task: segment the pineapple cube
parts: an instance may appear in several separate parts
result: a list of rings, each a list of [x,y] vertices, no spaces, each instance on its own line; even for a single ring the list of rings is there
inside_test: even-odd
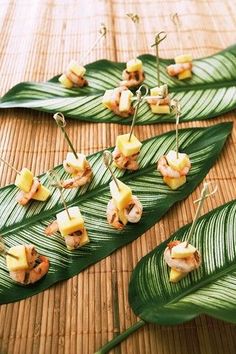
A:
[[[157,114],[170,114],[170,109],[169,105],[151,105],[153,104],[150,105],[152,113]]]
[[[17,257],[18,257],[18,259],[14,258],[9,255],[6,256],[6,262],[8,270],[13,272],[16,271],[25,270],[29,268],[29,266],[27,260],[26,250],[24,245],[16,245],[18,246],[14,246],[9,249],[8,252]]]
[[[111,109],[113,92],[115,90],[111,89],[110,90],[106,90],[103,97],[102,102],[102,103],[106,108]]]
[[[82,217],[80,212],[79,207],[75,206],[75,207],[68,208],[68,213],[69,211],[70,219],[67,214],[66,210],[63,211],[57,214],[56,216],[58,224],[59,230],[62,236],[70,235],[74,232],[81,230],[83,230],[84,226],[84,221]]]
[[[68,245],[67,244],[67,249],[70,250],[78,249],[79,248],[89,243],[90,242],[86,228],[84,228],[82,232],[80,242],[78,247],[76,248],[71,247]],[[68,236],[66,237],[70,237],[72,236]]]
[[[81,153],[77,153],[78,158],[76,158],[72,152],[68,152],[67,155],[65,162],[66,160],[67,165],[73,168],[78,171],[83,171],[85,169],[86,161],[86,157],[85,155]]]
[[[150,89],[150,95],[153,96],[165,96],[165,94],[168,94],[168,88],[166,84],[165,85],[161,85],[159,88],[158,86]]]
[[[121,92],[120,100],[119,105],[119,111],[122,112],[128,112],[130,110],[131,104],[131,99],[133,95],[133,93],[129,90],[125,90]]]
[[[69,64],[67,68],[67,70],[71,71],[75,74],[80,77],[83,77],[84,76],[86,72],[86,68],[80,65],[75,61],[72,60]]]
[[[166,156],[166,159],[170,167],[175,170],[180,171],[185,168],[185,167],[190,165],[190,161],[188,155],[184,153],[178,153],[178,160],[176,151],[172,150],[170,150]]]
[[[124,224],[122,225],[126,225],[128,222],[128,221],[125,215],[124,210],[123,208],[122,210],[120,210],[119,209],[118,214],[120,221]]]
[[[186,183],[186,176],[182,176],[178,178],[173,178],[165,176],[164,178],[163,176],[163,181],[173,190],[175,190],[179,188],[181,186]]]
[[[18,173],[15,181],[15,185],[20,189],[26,193],[28,193],[29,192],[31,188],[33,183],[33,179],[34,177],[32,173],[29,169],[25,168],[23,168],[20,173],[19,175]]]
[[[130,201],[132,197],[132,189],[118,179],[117,180],[119,187],[119,191],[114,180],[110,182],[109,187],[110,185],[110,189],[111,195],[113,199],[118,210],[122,210],[122,209],[126,208]]]
[[[174,258],[180,259],[185,258],[187,258],[191,256],[196,252],[196,248],[190,244],[186,247],[186,242],[181,242],[181,243],[173,247],[171,251],[171,257]]]
[[[125,134],[123,135],[118,135],[116,141],[116,145],[120,152],[126,157],[128,157],[139,152],[141,148],[142,144],[134,135],[133,133],[129,142],[129,134]]]
[[[67,78],[68,77],[64,74],[60,76],[58,80],[59,80],[59,81],[64,87],[68,88],[72,88],[73,86],[73,82]]]
[[[40,201],[46,201],[51,195],[51,191],[49,189],[42,185],[40,185],[36,193],[34,194],[32,199]]]
[[[182,72],[183,73],[178,74],[178,78],[179,80],[183,80],[188,79],[192,77],[192,73],[191,70],[188,69]]]
[[[176,57],[175,58],[175,62],[176,64],[181,63],[185,63],[192,62],[192,55],[190,54],[183,54],[185,55],[180,55]]]
[[[181,272],[173,268],[171,268],[169,276],[169,281],[173,283],[176,283],[187,275],[189,273]]]
[[[128,72],[130,72],[141,71],[142,69],[142,61],[136,58],[137,59],[133,59],[127,62],[126,67]]]

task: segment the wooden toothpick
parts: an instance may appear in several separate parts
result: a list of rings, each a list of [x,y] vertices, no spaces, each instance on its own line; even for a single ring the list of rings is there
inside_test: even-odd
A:
[[[59,128],[60,128],[64,135],[64,137],[71,149],[76,159],[78,159],[78,156],[76,151],[70,139],[65,130],[66,123],[64,115],[60,112],[58,112],[54,114],[53,117],[55,120]]]
[[[163,30],[155,35],[155,43],[150,46],[153,47],[155,46],[156,50],[156,64],[157,74],[157,78],[158,88],[160,85],[160,66],[159,49],[159,45],[166,37],[167,35]]]
[[[180,54],[184,53],[183,52],[183,44],[181,34],[181,26],[180,19],[178,13],[175,13],[171,15],[171,19],[173,22],[176,28],[178,41],[179,43]]]
[[[181,110],[180,103],[178,100],[173,100],[171,104],[174,109],[176,116],[176,154],[177,160],[179,157],[179,136],[178,132],[179,120],[181,114]]]
[[[20,171],[15,168],[15,167],[10,164],[4,159],[1,157],[0,156],[0,160],[5,164],[11,169],[18,174],[20,174]]]
[[[140,104],[144,99],[147,96],[148,92],[148,87],[145,85],[141,85],[137,91],[136,92],[137,101],[136,102],[135,109],[132,121],[132,123],[131,127],[128,141],[130,142],[133,132],[135,125],[136,120],[138,111]],[[142,88],[145,88],[145,92],[143,96],[142,94]]]
[[[197,221],[200,215],[205,199],[211,196],[217,192],[218,186],[216,185],[212,192],[209,187],[211,183],[209,181],[208,183],[204,183],[203,189],[202,189],[200,198],[194,201],[194,203],[199,203],[193,220],[189,233],[186,239],[186,248],[188,247],[189,241],[193,234],[195,230]]]
[[[110,172],[113,179],[116,185],[118,190],[120,191],[120,189],[117,179],[114,174],[112,170],[111,165],[113,160],[111,152],[107,150],[106,149],[103,153],[103,161],[105,165]]]
[[[107,30],[107,29],[104,23],[101,23],[99,31],[99,35],[93,43],[89,49],[85,54],[82,59],[81,62],[83,65],[85,64],[88,57],[92,51],[97,45],[102,38],[106,36]]]
[[[7,255],[13,258],[18,260],[19,258],[19,257],[5,250],[5,246],[2,240],[2,238],[0,235],[0,254]]]
[[[135,47],[134,51],[135,55],[135,59],[137,59],[138,53],[138,36],[139,28],[138,30],[139,25],[139,21],[140,19],[138,15],[133,13],[128,13],[127,15],[133,22],[135,26]]]
[[[63,193],[63,188],[61,184],[60,180],[56,171],[54,170],[49,170],[47,173],[47,174],[51,180],[51,185],[58,188],[58,191],[59,189],[61,199],[69,219],[71,220],[71,218],[65,199]]]

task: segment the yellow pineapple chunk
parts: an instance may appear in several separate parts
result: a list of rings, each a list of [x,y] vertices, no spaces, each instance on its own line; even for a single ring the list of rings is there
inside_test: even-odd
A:
[[[20,189],[26,193],[28,193],[29,192],[31,188],[33,183],[33,179],[34,177],[32,173],[29,169],[25,168],[23,168],[20,172],[20,174],[17,174],[16,180],[15,181],[15,185]]]
[[[12,257],[8,255],[6,257],[6,262],[8,270],[13,272],[16,271],[25,270],[29,268],[29,266],[27,260],[26,252],[24,244],[11,247],[8,251],[9,253],[19,258],[17,259]]]
[[[78,158],[76,158],[72,152],[68,152],[67,155],[66,160],[65,160],[68,165],[69,166],[79,171],[83,171],[85,169],[86,161],[86,157],[85,155],[81,153],[77,153]]]
[[[51,195],[51,191],[49,189],[42,185],[40,185],[36,193],[34,194],[32,199],[40,201],[46,201]]]
[[[90,242],[86,228],[84,228],[82,232],[80,242],[78,247],[76,248],[71,247],[68,245],[67,244],[67,249],[70,250],[78,249],[79,248],[89,243]],[[72,236],[67,236],[70,237]]]
[[[182,72],[183,73],[178,74],[178,78],[179,80],[183,80],[188,79],[192,77],[192,73],[191,70],[188,69]]]
[[[120,100],[119,105],[119,111],[122,112],[128,112],[130,110],[131,106],[131,99],[133,95],[133,93],[129,90],[125,90],[121,92]]]
[[[66,210],[63,211],[57,214],[56,216],[58,224],[59,230],[62,236],[70,235],[71,234],[75,232],[80,230],[82,231],[84,227],[84,221],[80,212],[79,207],[75,206],[75,207],[68,208],[68,213],[69,211],[70,219],[67,214]]]
[[[168,94],[168,88],[166,84],[165,85],[161,85],[159,88],[158,86],[150,89],[150,95],[153,96],[166,96],[164,95]]]
[[[186,247],[186,242],[181,242],[181,243],[173,247],[171,251],[171,257],[177,259],[187,258],[191,256],[196,252],[196,248],[190,244]]]
[[[186,276],[189,273],[181,272],[173,268],[171,268],[169,276],[169,281],[173,283],[176,283],[177,282]]]
[[[59,81],[64,87],[68,88],[72,88],[73,86],[73,82],[67,78],[68,77],[64,74],[60,76],[58,80],[59,80]]]
[[[126,67],[128,72],[130,72],[141,71],[142,69],[142,61],[136,58],[137,59],[133,59],[127,62]]]
[[[178,160],[176,151],[172,150],[170,150],[166,156],[166,159],[170,167],[175,170],[180,171],[185,168],[185,167],[190,165],[190,161],[188,155],[184,153],[178,153]]]
[[[102,102],[102,103],[106,108],[111,109],[112,103],[113,89],[109,89],[111,90],[106,90],[103,97]]]
[[[132,192],[131,188],[119,180],[117,178],[117,180],[119,187],[119,191],[114,180],[110,182],[109,187],[110,185],[110,189],[111,195],[118,210],[122,210],[122,209],[126,208],[130,201],[132,197]]]
[[[157,114],[170,114],[170,109],[169,105],[151,105],[153,104],[150,105],[152,113]]]
[[[126,157],[128,157],[139,152],[141,148],[142,144],[135,136],[133,133],[129,142],[129,134],[125,134],[123,135],[118,135],[116,141],[116,145],[120,152]]]
[[[128,222],[128,221],[125,215],[124,210],[123,208],[121,211],[120,209],[118,213],[120,221],[124,224],[122,225],[126,225]]]
[[[84,76],[86,72],[86,68],[78,64],[76,61],[72,60],[69,64],[67,70],[71,71],[75,74],[80,77],[83,77]]]
[[[190,54],[183,54],[185,55],[180,55],[175,57],[175,63],[177,64],[181,63],[185,63],[192,62],[192,55]]]
[[[164,175],[163,180],[172,190],[176,190],[177,189],[181,186],[186,183],[186,176],[182,176],[178,178],[172,178],[165,176]]]

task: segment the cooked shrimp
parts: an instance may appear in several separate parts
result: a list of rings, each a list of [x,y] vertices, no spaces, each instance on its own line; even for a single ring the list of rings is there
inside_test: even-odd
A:
[[[52,235],[56,232],[59,231],[58,223],[56,219],[55,221],[54,221],[50,224],[48,226],[44,231],[44,232],[47,236],[51,236]]]
[[[159,96],[155,97],[155,96],[153,97],[151,96],[147,98],[147,102],[150,104],[155,105],[170,105],[170,97],[168,96],[164,98],[158,97]]]
[[[89,164],[87,164],[86,168],[82,171],[77,171],[75,175],[74,173],[74,177],[65,180],[61,180],[60,182],[62,187],[66,189],[70,189],[79,187],[84,185],[87,183],[89,183],[93,175],[92,170]]]
[[[47,257],[38,254],[33,245],[28,245],[24,247],[26,248],[26,254],[27,260],[29,267],[29,269],[20,271],[10,272],[10,277],[15,281],[24,285],[27,285],[32,284],[38,281],[48,272],[49,266],[49,261]]]
[[[137,223],[141,218],[143,209],[142,205],[136,196],[133,195],[131,200],[127,207],[124,210],[124,216],[127,220],[128,221],[132,223]],[[125,225],[124,224],[120,218],[118,209],[115,204],[113,199],[111,199],[108,204],[107,209],[107,220],[109,224],[113,226],[117,229],[123,229]]]
[[[141,85],[145,78],[145,75],[143,71],[128,72],[127,69],[125,69],[122,74],[122,79],[124,80],[120,82],[120,86],[125,86],[128,88],[139,86]]]
[[[40,185],[40,183],[38,179],[36,178],[35,177],[33,183],[29,192],[27,193],[23,191],[19,191],[21,192],[18,194],[16,199],[18,203],[22,205],[26,205],[33,197],[34,195],[37,191]]]
[[[192,68],[192,63],[177,63],[179,64],[174,64],[170,65],[167,67],[167,71],[170,76],[175,76],[185,71],[186,70],[191,70]]]
[[[181,242],[179,240],[178,243],[176,241],[175,244],[170,246],[168,245],[164,252],[164,258],[167,264],[172,268],[176,269],[176,270],[184,273],[188,273],[195,269],[199,268],[201,264],[201,256],[198,250],[192,256],[185,258],[175,259],[171,257],[171,249],[179,243]]]
[[[164,176],[172,178],[178,178],[182,176],[186,176],[190,170],[191,164],[189,160],[188,165],[181,170],[179,171],[175,170],[169,166],[167,160],[165,156],[163,156],[159,159],[157,169],[161,172],[162,176]]]
[[[138,169],[139,167],[139,165],[137,161],[136,160],[139,154],[139,153],[134,154],[128,157],[126,157],[121,153],[117,147],[116,146],[112,154],[113,158],[114,161],[117,167],[121,169],[133,170],[134,171]]]
[[[73,235],[69,235],[64,237],[65,239],[66,246],[70,249],[76,249],[80,246],[82,235],[82,231],[76,231],[78,232],[71,234]]]
[[[111,107],[110,108],[115,114],[125,118],[133,114],[134,112],[134,108],[131,106],[128,112],[120,112],[119,107],[120,98],[121,94],[122,91],[127,90],[127,87],[123,86],[122,86],[115,88],[113,91],[112,99],[111,103]]]
[[[77,75],[70,70],[67,70],[65,74],[69,80],[73,82],[74,86],[81,87],[87,86],[88,84],[88,82],[84,77],[80,76]]]
[[[128,206],[125,208],[124,213],[128,221],[132,223],[136,223],[140,221],[142,215],[143,207],[141,203],[138,198],[134,195],[133,195],[131,200]]]

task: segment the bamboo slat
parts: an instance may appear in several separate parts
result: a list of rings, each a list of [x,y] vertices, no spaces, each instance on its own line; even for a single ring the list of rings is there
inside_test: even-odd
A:
[[[94,41],[99,24],[104,21],[108,28],[107,38],[87,57],[87,63],[102,58],[120,61],[126,61],[134,56],[134,28],[125,13],[134,12],[140,15],[139,53],[155,53],[150,47],[156,32],[163,30],[169,35],[161,46],[161,57],[174,57],[180,50],[175,28],[170,18],[171,13],[178,12],[180,18],[183,47],[197,57],[210,55],[236,42],[236,2],[228,0],[125,0],[0,0],[0,96],[20,81],[32,80],[39,81],[46,80],[61,72],[72,57],[79,60]],[[162,220],[140,238],[73,278],[58,284],[38,295],[20,302],[0,306],[0,354],[41,354],[68,353],[91,354],[118,332],[124,330],[137,320],[128,303],[128,285],[132,271],[140,258],[150,251],[177,229],[192,220],[194,213],[193,201],[199,195],[200,187],[183,202],[173,207]],[[32,167],[37,175],[62,162],[67,148],[60,132],[48,114],[23,109],[0,111],[0,155],[19,168],[23,165]],[[236,346],[235,332],[236,326],[203,316],[192,321],[175,327],[147,325],[132,336],[112,353],[135,354],[234,354]],[[129,127],[110,124],[94,124],[69,121],[68,131],[78,151],[88,154],[115,144],[117,134],[129,132]],[[236,159],[235,155],[236,133],[234,124],[234,131],[217,163],[208,174],[207,180],[217,182],[220,190],[213,200],[208,200],[205,205],[205,212],[236,197]],[[136,128],[141,140],[174,128],[170,123]],[[208,126],[218,122],[235,119],[235,111],[217,119],[205,122],[184,123],[180,126]],[[3,186],[14,181],[14,173],[0,164],[0,185]]]

